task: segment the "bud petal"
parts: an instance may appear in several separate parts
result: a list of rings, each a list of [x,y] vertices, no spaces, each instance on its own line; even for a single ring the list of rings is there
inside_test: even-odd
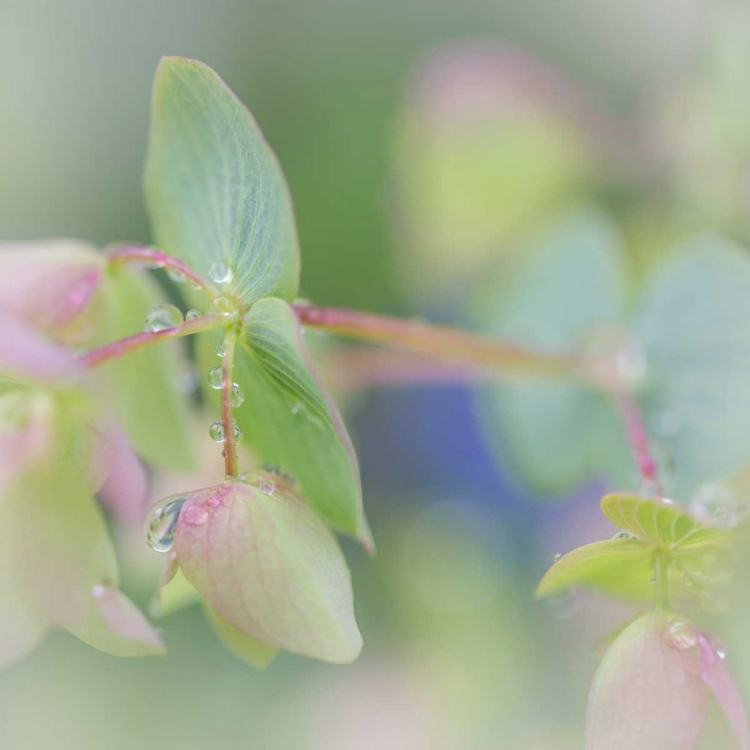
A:
[[[235,656],[256,669],[263,670],[278,654],[280,649],[270,646],[247,635],[228,623],[209,607],[205,606],[205,614],[215,633],[229,651]]]
[[[230,625],[243,633],[272,646],[334,663],[349,663],[358,656],[363,643],[354,618],[350,575],[336,539],[306,502],[289,486],[274,475],[258,472],[253,475],[254,484],[233,481],[194,493],[184,504],[178,520],[174,541],[178,561],[186,577],[199,591],[213,610]]]
[[[82,333],[76,320],[90,304],[98,288],[103,274],[104,258],[87,244],[68,240],[54,240],[42,242],[0,245],[0,306],[20,318],[36,330],[67,343],[76,343]]]
[[[654,612],[638,618],[618,636],[602,660],[591,687],[587,709],[586,750],[690,750],[699,739],[708,702],[708,691],[696,671],[691,666],[690,654],[698,632],[688,633],[681,645],[669,645],[665,638],[672,616],[661,612]]]

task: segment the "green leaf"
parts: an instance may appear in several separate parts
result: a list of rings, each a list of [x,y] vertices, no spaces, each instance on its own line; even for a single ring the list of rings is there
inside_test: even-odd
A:
[[[719,239],[704,238],[678,250],[653,278],[645,295],[641,311],[635,322],[635,329],[646,345],[648,368],[648,389],[643,397],[650,432],[674,462],[674,481],[668,493],[687,501],[704,482],[729,478],[750,460],[750,335],[750,260],[745,252]]]
[[[146,197],[156,242],[162,250],[181,259],[206,279],[212,275],[209,270],[213,263],[226,264],[234,276],[224,291],[246,306],[269,295],[291,300],[297,295],[300,260],[297,235],[291,198],[281,167],[250,113],[213,70],[199,62],[170,56],[161,61],[155,79],[150,139],[145,180]]]
[[[169,342],[156,346],[148,347],[109,361],[96,368],[93,374],[106,402],[118,417],[137,452],[153,466],[184,471],[192,470],[194,463],[194,454],[190,436],[187,400],[177,391],[176,382],[181,366],[177,347]],[[146,275],[124,267],[110,267],[103,282],[102,301],[93,346],[103,345],[140,332],[147,314],[163,297],[157,284]]]
[[[614,493],[602,498],[601,507],[603,514],[619,528],[629,532],[640,540],[649,542],[662,550],[673,551],[680,549],[695,548],[703,545],[721,543],[731,535],[726,530],[704,526],[678,506],[663,501],[626,494]]]
[[[299,323],[291,307],[281,300],[269,298],[256,303],[244,319],[244,336],[238,343],[235,354],[234,379],[243,388],[245,400],[235,411],[235,416],[248,444],[261,463],[270,464],[293,476],[299,484],[301,493],[323,518],[336,529],[361,540],[367,546],[367,529],[363,518],[359,470],[352,444],[337,408],[318,381],[306,350]],[[213,350],[215,340],[205,335],[199,345],[201,369],[207,372],[216,360]]]
[[[605,595],[637,601],[653,599],[653,548],[638,539],[611,539],[586,545],[563,555],[546,573],[539,585],[536,594],[538,598],[545,598],[579,586],[596,590]]]
[[[597,327],[612,326],[621,315],[624,305],[624,271],[622,244],[614,226],[602,216],[578,211],[549,228],[514,274],[506,268],[486,288],[481,314],[485,331],[502,339],[547,352],[568,353],[587,343]],[[500,455],[507,458],[531,487],[540,493],[559,494],[571,491],[595,472],[608,472],[627,482],[634,473],[626,441],[609,402],[590,388],[567,382],[539,381],[520,384],[498,383],[484,392],[481,413],[491,435],[502,432]]]
[[[269,645],[249,636],[228,623],[207,605],[204,605],[204,612],[208,621],[219,639],[232,654],[253,668],[263,671],[279,653],[280,649]]]

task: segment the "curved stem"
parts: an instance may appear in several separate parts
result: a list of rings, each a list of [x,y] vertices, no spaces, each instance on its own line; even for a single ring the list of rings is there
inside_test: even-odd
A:
[[[233,385],[233,371],[234,353],[237,335],[234,326],[226,329],[224,340],[224,352],[222,360],[221,415],[224,433],[224,445],[225,473],[227,477],[237,476],[237,460],[234,422],[232,414],[231,393]]]
[[[182,277],[197,289],[204,292],[211,300],[215,299],[219,294],[215,287],[208,281],[204,279],[183,262],[160,251],[142,247],[121,247],[109,253],[109,262],[113,265],[132,263],[144,263],[151,264],[170,271]]]
[[[487,367],[506,373],[587,377],[577,357],[539,352],[508,344],[453,328],[436,326],[345,309],[298,305],[293,307],[299,320],[305,326],[319,328],[350,338],[384,344],[411,352],[454,362],[481,367]]]
[[[236,321],[233,317],[215,314],[211,314],[186,322],[179,326],[156,332],[144,331],[92,350],[82,355],[79,360],[85,368],[92,368],[112,359],[118,358],[132,351],[165,341],[199,333],[218,329]]]

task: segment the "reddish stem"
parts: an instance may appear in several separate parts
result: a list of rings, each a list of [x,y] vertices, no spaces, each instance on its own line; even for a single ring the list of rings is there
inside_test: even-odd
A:
[[[118,358],[132,351],[165,341],[216,329],[225,326],[229,321],[226,316],[212,314],[188,321],[179,326],[156,332],[144,331],[90,351],[80,357],[80,361],[86,369],[95,367],[109,360]]]
[[[109,262],[114,265],[128,263],[143,263],[152,264],[171,271],[183,277],[208,295],[212,299],[218,296],[218,292],[212,284],[204,279],[183,262],[160,251],[141,247],[122,247],[112,252],[109,256]]]
[[[233,328],[229,328],[226,333],[224,340],[224,353],[222,359],[221,415],[224,433],[224,445],[225,473],[227,477],[237,476],[237,466],[236,445],[231,400],[231,390],[233,386],[233,370],[234,352],[236,340],[236,334]]]
[[[573,356],[541,353],[448,327],[442,327],[338,308],[328,308],[304,305],[298,305],[293,307],[300,322],[305,326],[325,329],[333,333],[360,340],[384,344],[411,352],[454,362],[531,374],[582,375],[578,359]]]
[[[658,466],[650,451],[648,435],[637,405],[631,394],[619,393],[613,393],[612,396],[625,428],[627,438],[640,474],[643,480],[653,487],[658,496],[662,496],[662,488],[658,473]]]

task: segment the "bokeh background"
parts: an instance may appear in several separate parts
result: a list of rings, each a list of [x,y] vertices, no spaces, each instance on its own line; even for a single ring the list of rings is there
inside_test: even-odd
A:
[[[72,237],[105,243],[150,241],[141,188],[152,74],[162,54],[196,57],[214,67],[252,110],[283,164],[294,196],[303,251],[303,294],[315,302],[471,325],[497,259],[516,255],[562,213],[584,205],[606,211],[621,228],[637,277],[672,239],[697,230],[717,230],[742,241],[750,196],[750,20],[732,4],[710,0],[319,0],[131,0],[125,3],[90,0],[0,0],[0,238]],[[534,586],[556,553],[614,533],[596,510],[606,481],[595,479],[544,498],[510,471],[505,449],[467,383],[360,387],[358,370],[322,341],[322,368],[331,378],[358,446],[366,503],[380,551],[374,560],[347,544],[365,650],[353,667],[333,668],[284,654],[263,673],[252,672],[225,652],[196,608],[165,619],[166,659],[122,661],[98,653],[62,633],[54,634],[23,663],[0,677],[0,748],[7,749],[283,748],[287,749],[580,748],[587,687],[601,651],[596,644],[634,611],[580,594],[544,604],[533,601]],[[137,535],[114,529],[122,555],[126,589],[143,605],[151,597],[158,566]]]

